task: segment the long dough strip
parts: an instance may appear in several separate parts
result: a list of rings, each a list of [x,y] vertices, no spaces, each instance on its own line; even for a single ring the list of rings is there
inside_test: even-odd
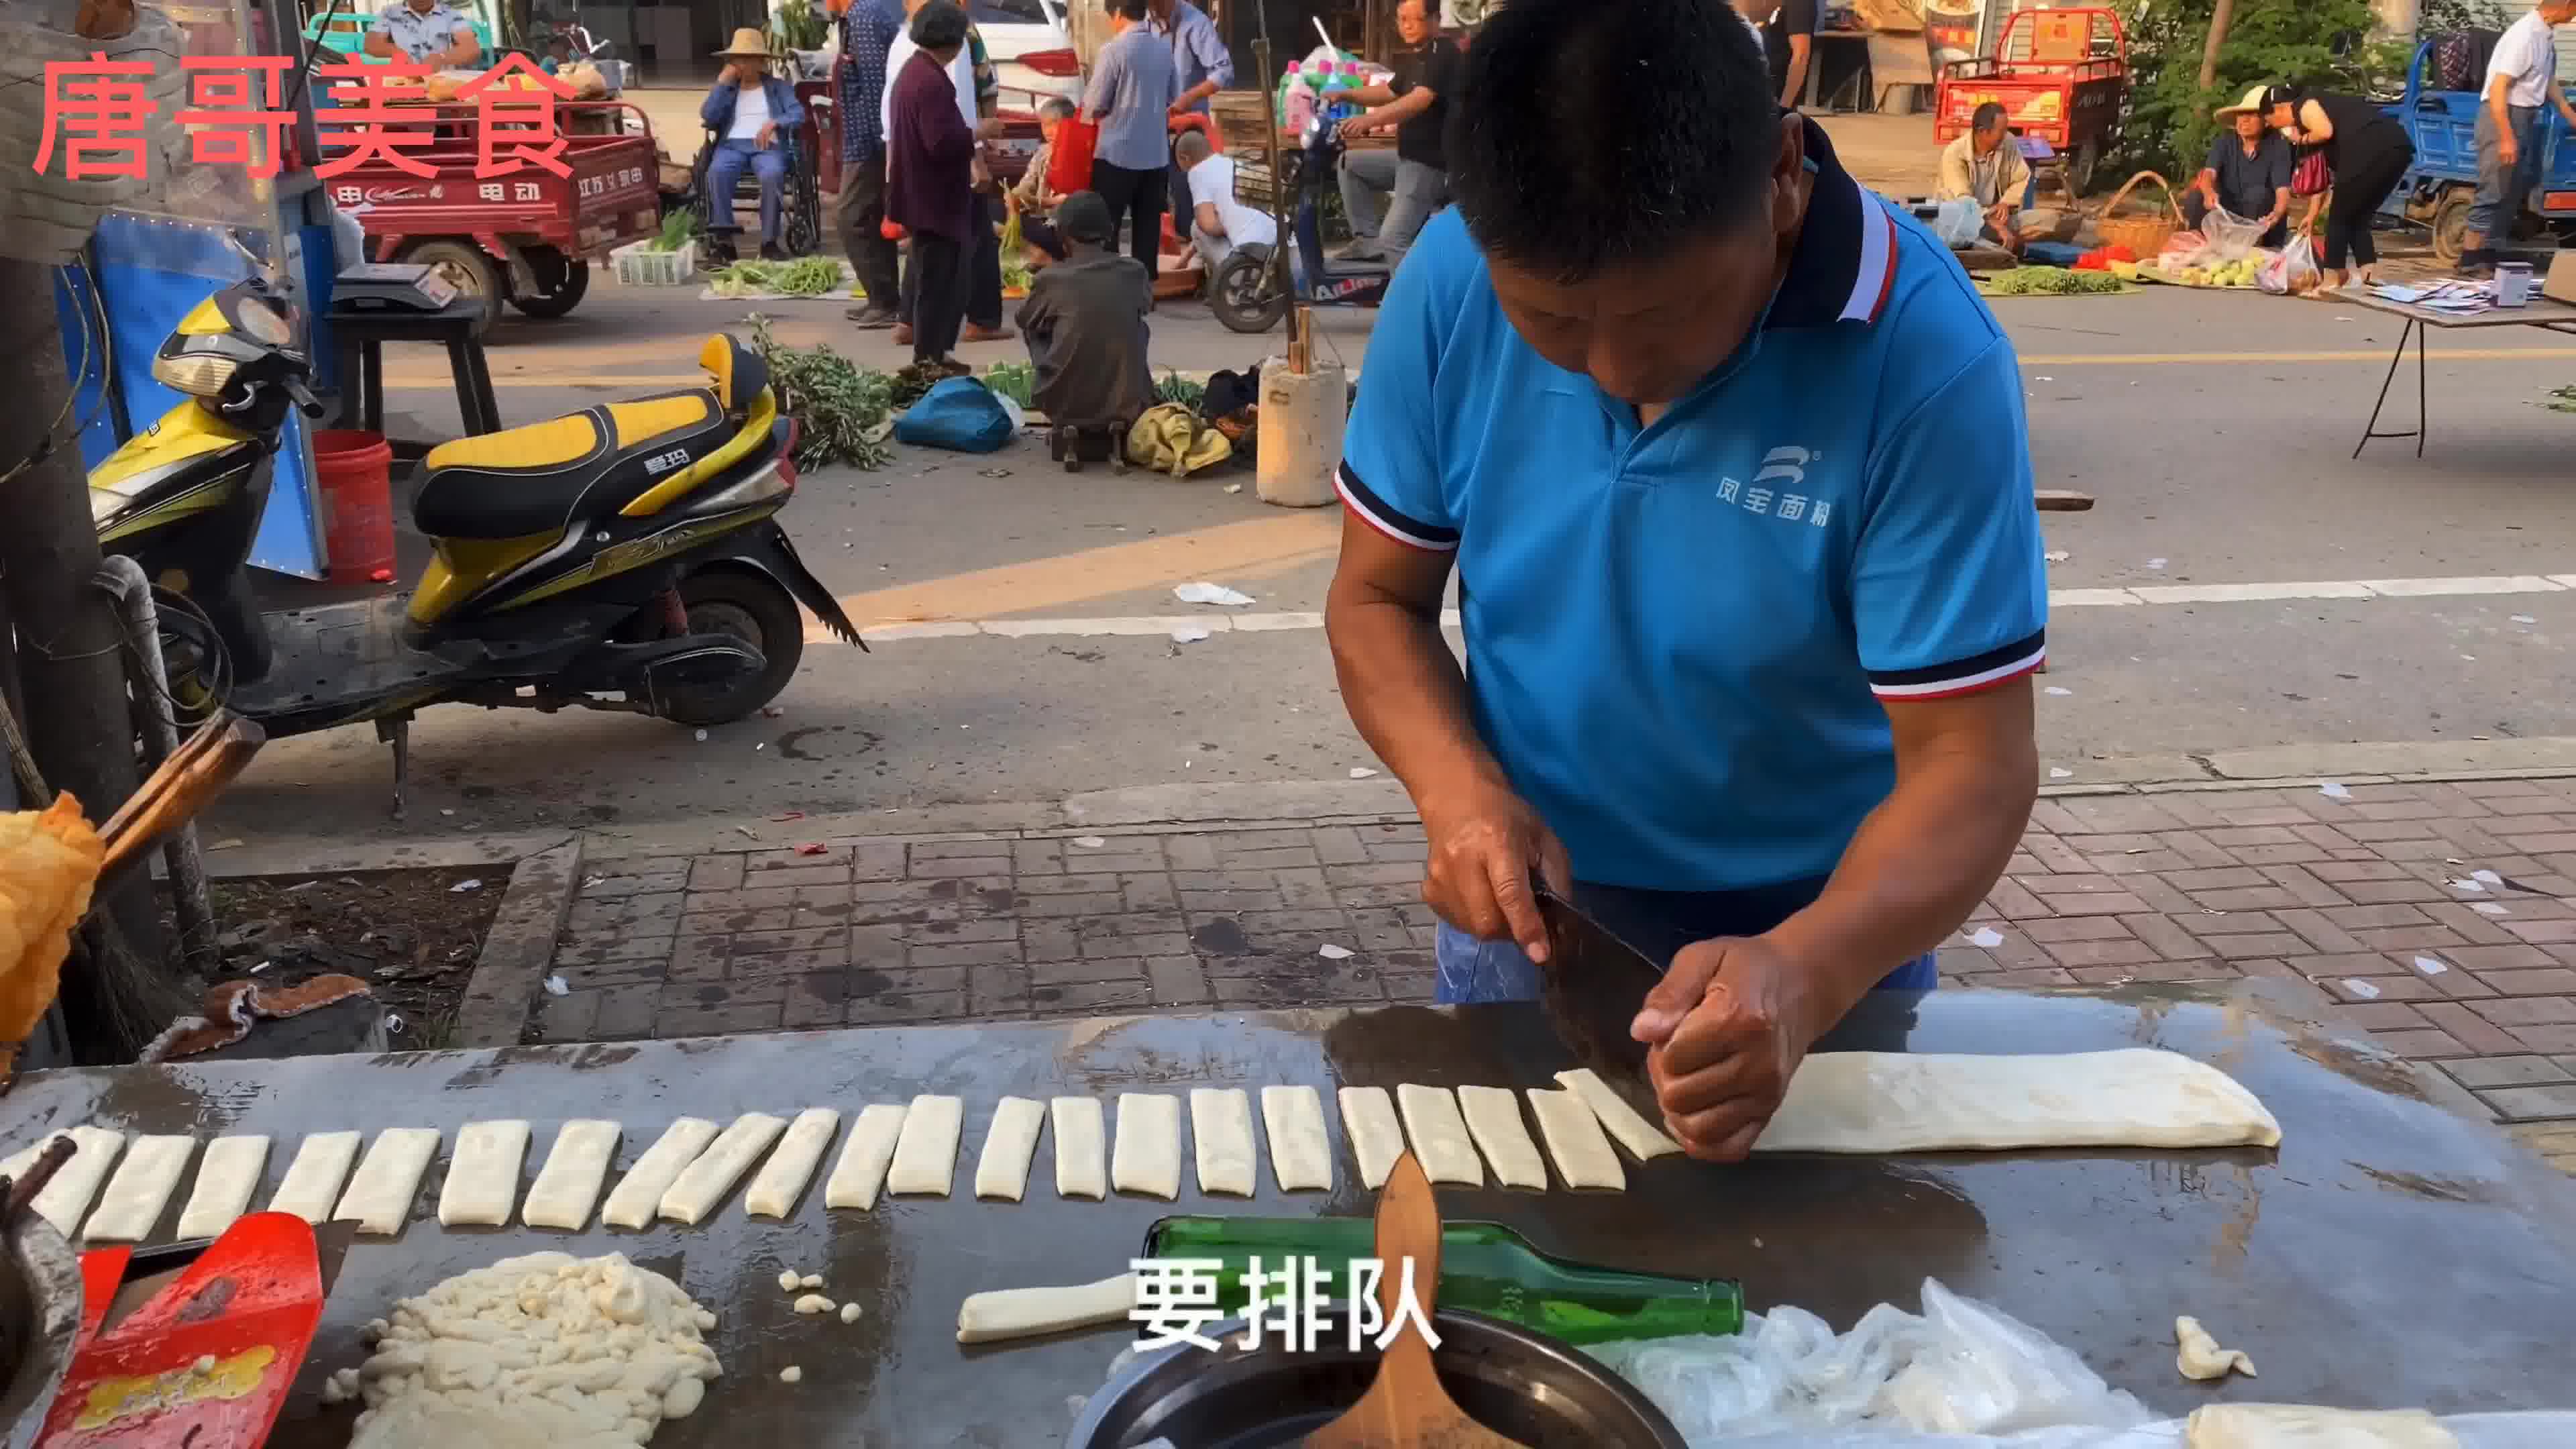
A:
[[[1660,1156],[1682,1152],[1681,1146],[1633,1108],[1590,1068],[1582,1068],[1556,1073],[1557,1080],[1584,1100],[1610,1135],[1641,1163]]]
[[[1499,1182],[1508,1187],[1544,1191],[1548,1184],[1545,1163],[1522,1118],[1516,1093],[1508,1088],[1471,1085],[1458,1088],[1458,1098],[1469,1133]]]
[[[1257,1189],[1255,1150],[1248,1095],[1240,1088],[1194,1088],[1190,1094],[1191,1128],[1200,1193],[1251,1197]]]
[[[334,1131],[309,1134],[304,1138],[268,1206],[269,1211],[290,1213],[318,1226],[327,1220],[363,1141],[363,1134],[355,1131]]]
[[[783,1220],[790,1215],[838,1130],[840,1115],[835,1108],[813,1107],[801,1111],[788,1127],[778,1145],[746,1191],[745,1204],[749,1216]]]
[[[658,1216],[691,1226],[700,1223],[782,1133],[786,1125],[785,1120],[764,1112],[742,1113],[717,1139],[676,1178],[659,1200]]]
[[[925,1094],[916,1096],[908,1106],[886,1181],[886,1191],[893,1195],[925,1195],[946,1197],[951,1191],[962,1124],[962,1100],[954,1096]]]
[[[960,1344],[1024,1337],[1127,1320],[1136,1306],[1136,1279],[1132,1273],[1082,1285],[1003,1290],[973,1294],[961,1303],[957,1334]]]
[[[525,1119],[498,1119],[470,1123],[461,1129],[439,1198],[438,1215],[442,1226],[472,1225],[499,1226],[507,1223],[516,1204],[519,1177],[532,1130]]]
[[[1268,1140],[1274,1177],[1282,1191],[1330,1190],[1333,1182],[1332,1156],[1319,1093],[1313,1086],[1272,1084],[1261,1089],[1263,1125]]]
[[[1397,1098],[1412,1148],[1430,1182],[1477,1187],[1484,1185],[1485,1175],[1453,1093],[1448,1088],[1411,1083],[1399,1084]]]
[[[1624,1166],[1592,1109],[1572,1089],[1532,1089],[1526,1094],[1560,1178],[1571,1188],[1625,1190]]]
[[[84,1124],[70,1129],[76,1151],[33,1200],[32,1207],[67,1239],[72,1239],[125,1145],[125,1134]],[[55,1134],[49,1134],[28,1157],[38,1155]]]
[[[442,1135],[434,1128],[392,1128],[378,1133],[332,1214],[332,1221],[355,1220],[359,1234],[388,1237],[402,1231],[421,1181],[437,1151]]]
[[[1116,1137],[1112,1158],[1112,1184],[1118,1191],[1144,1194],[1170,1201],[1178,1195],[1181,1171],[1179,1099],[1163,1094],[1123,1093],[1118,1098]]]
[[[852,1208],[870,1210],[882,1186],[898,1144],[907,1109],[903,1104],[875,1103],[863,1108],[825,1186],[825,1201],[828,1209]]]
[[[675,1120],[630,1168],[609,1196],[601,1213],[601,1221],[609,1226],[636,1229],[648,1226],[664,1193],[717,1136],[719,1129],[712,1121],[691,1116]]]
[[[1382,1188],[1404,1149],[1404,1131],[1390,1094],[1383,1087],[1369,1086],[1339,1088],[1338,1099],[1347,1136],[1364,1186],[1372,1190]]]
[[[1046,1107],[1034,1099],[1005,1095],[996,1106],[979,1159],[973,1190],[978,1199],[1022,1201],[1035,1150],[1046,1118]]]
[[[150,1236],[196,1148],[192,1136],[140,1136],[135,1139],[82,1231],[86,1242],[138,1242]]]
[[[263,1176],[272,1141],[264,1134],[247,1134],[219,1138],[206,1149],[191,1194],[183,1208],[176,1231],[182,1241],[219,1235],[244,1214]]]
[[[522,1220],[525,1225],[578,1231],[586,1227],[622,1137],[621,1123],[602,1119],[573,1119],[564,1123],[522,1207]]]
[[[1057,1191],[1060,1198],[1103,1199],[1107,1192],[1105,1123],[1102,1106],[1096,1098],[1061,1096],[1050,1100]]]

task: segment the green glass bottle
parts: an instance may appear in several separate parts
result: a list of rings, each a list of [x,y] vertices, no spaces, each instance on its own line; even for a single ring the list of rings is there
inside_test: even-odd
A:
[[[1568,1262],[1541,1253],[1515,1231],[1491,1222],[1451,1222],[1443,1225],[1438,1300],[1441,1306],[1483,1313],[1577,1345],[1688,1334],[1735,1334],[1743,1327],[1741,1286],[1730,1280],[1700,1280],[1607,1269]],[[1276,1274],[1293,1258],[1309,1258],[1331,1275],[1327,1293],[1336,1298],[1347,1296],[1348,1262],[1374,1256],[1374,1221],[1355,1217],[1288,1218],[1177,1216],[1159,1220],[1147,1235],[1146,1257],[1220,1261],[1219,1307],[1228,1314],[1241,1313],[1251,1298],[1245,1280],[1256,1257],[1265,1274]]]

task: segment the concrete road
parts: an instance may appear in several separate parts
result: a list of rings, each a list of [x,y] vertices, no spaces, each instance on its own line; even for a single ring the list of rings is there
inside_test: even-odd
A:
[[[2538,406],[2549,389],[2576,381],[2576,339],[2524,331],[2443,334],[2432,342],[2430,447],[2380,441],[2352,461],[2400,324],[2352,306],[2164,290],[2111,298],[2010,300],[1997,306],[2022,355],[2040,485],[2094,493],[2095,511],[2047,517],[2057,601],[2042,736],[2054,778],[2081,780],[2137,768],[2131,758],[2326,741],[2417,741],[2576,735],[2568,655],[2576,623],[2576,419]],[[853,617],[884,632],[872,654],[817,641],[776,717],[693,734],[629,715],[506,715],[449,707],[420,719],[412,832],[1056,800],[1081,791],[1178,782],[1342,780],[1373,763],[1344,720],[1315,620],[1337,540],[1338,510],[1286,511],[1259,504],[1245,472],[1191,480],[1056,471],[1026,439],[990,458],[903,453],[885,471],[812,473],[785,520]],[[604,287],[568,320],[504,323],[491,345],[505,416],[524,421],[610,397],[692,382],[695,341],[743,308]],[[213,835],[384,829],[386,754],[364,729],[274,743],[218,810]],[[1153,319],[1157,364],[1197,369],[1247,365],[1266,349],[1180,304]],[[776,304],[782,337],[830,341],[864,362],[902,361],[883,334],[853,335],[833,304]],[[1228,583],[1257,599],[1203,642],[1174,643],[1166,616],[1226,614],[1175,602],[1171,586],[1196,578]],[[397,359],[395,403],[422,429],[454,429],[442,378],[425,357]],[[1369,313],[1327,315],[1331,344],[1354,366],[1365,356]],[[2401,376],[2382,426],[2412,423],[2412,379]],[[974,350],[977,362],[1020,355],[1014,342]]]

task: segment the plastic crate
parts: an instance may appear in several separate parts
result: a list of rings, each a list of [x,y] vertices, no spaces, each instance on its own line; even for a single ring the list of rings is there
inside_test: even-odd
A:
[[[621,285],[657,287],[681,286],[690,281],[696,274],[697,241],[693,238],[673,251],[654,251],[650,239],[627,244],[611,251],[615,279]]]

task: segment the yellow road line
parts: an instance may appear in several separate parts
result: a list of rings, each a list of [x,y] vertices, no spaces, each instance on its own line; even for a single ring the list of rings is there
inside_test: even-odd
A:
[[[1336,509],[1296,512],[1091,549],[841,596],[842,608],[862,625],[974,618],[1003,609],[1016,612],[1052,608],[1138,589],[1204,578],[1264,576],[1336,553],[1340,535],[1341,513]]]

